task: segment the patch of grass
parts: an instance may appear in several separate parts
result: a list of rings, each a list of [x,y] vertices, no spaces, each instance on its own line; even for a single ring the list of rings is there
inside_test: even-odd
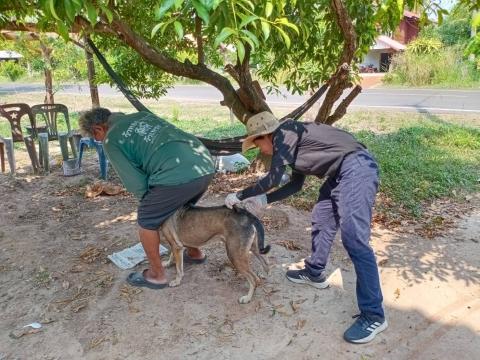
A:
[[[459,115],[443,114],[439,117],[426,114],[378,111],[352,111],[335,125],[354,133],[360,140],[366,144],[379,161],[381,172],[381,193],[392,200],[390,206],[399,208],[404,207],[413,215],[420,215],[423,202],[439,197],[452,195],[452,190],[478,191],[480,174],[480,150],[479,146],[480,118],[474,114],[463,114]],[[188,132],[201,136],[214,139],[241,135],[245,133],[245,127],[237,121],[231,122],[228,109],[214,103],[186,103],[168,100],[146,100],[144,104],[156,114]],[[88,96],[72,96],[59,93],[55,95],[56,102],[65,104],[69,107],[72,129],[78,128],[78,112],[89,108],[92,105]],[[311,209],[317,198],[320,181],[316,178],[307,178],[307,183],[302,192],[287,201],[297,207]],[[123,97],[102,97],[101,104],[113,111],[134,112],[133,108]],[[5,102],[25,102],[31,105],[43,102],[43,93],[13,94],[1,98]],[[0,134],[8,136],[10,127],[6,122],[0,121]],[[286,107],[273,108],[275,114],[280,117],[293,109]],[[245,155],[249,160],[253,160],[259,152],[252,150]],[[64,124],[59,123],[60,131],[65,130]],[[15,147],[23,145],[18,143]]]
[[[41,267],[40,267],[34,276],[34,282],[36,287],[47,287],[50,283],[52,279],[49,271]]]
[[[409,51],[403,52],[393,56],[390,71],[385,76],[383,81],[387,84],[394,85],[421,86],[433,86],[449,88],[478,88],[480,85],[480,72],[476,68],[475,63],[463,59],[463,50],[453,47],[446,47],[429,53],[413,53]]]
[[[460,191],[471,192],[480,190],[480,130],[449,124],[440,124],[433,122],[426,123],[400,129],[392,133],[376,134],[371,131],[362,131],[355,133],[356,137],[367,146],[377,159],[380,167],[381,179],[380,192],[392,201],[391,206],[406,209],[411,216],[416,217],[421,216],[423,202],[446,196],[453,196],[453,191]],[[308,179],[303,191],[291,199],[289,203],[302,208],[311,208],[317,199],[320,181],[313,177]]]

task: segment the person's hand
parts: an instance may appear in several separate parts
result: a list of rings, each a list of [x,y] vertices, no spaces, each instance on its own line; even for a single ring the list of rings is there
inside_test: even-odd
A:
[[[230,209],[232,209],[234,205],[235,205],[241,202],[240,198],[239,200],[236,193],[229,193],[225,199],[225,205]]]
[[[267,204],[267,198],[266,194],[262,194],[257,196],[256,196],[245,199],[242,203],[247,210],[251,212],[256,213],[260,212]]]

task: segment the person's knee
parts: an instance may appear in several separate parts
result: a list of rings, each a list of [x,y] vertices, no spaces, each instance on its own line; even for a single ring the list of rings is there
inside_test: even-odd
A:
[[[369,243],[369,237],[362,236],[361,234],[353,232],[354,233],[346,233],[342,232],[342,243],[345,249],[350,256],[355,255],[361,254],[368,253],[372,251],[372,249]]]

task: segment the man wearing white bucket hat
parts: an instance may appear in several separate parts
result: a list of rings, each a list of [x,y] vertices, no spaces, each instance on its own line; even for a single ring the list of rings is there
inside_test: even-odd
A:
[[[328,287],[325,270],[330,250],[338,230],[341,230],[342,242],[353,263],[357,278],[357,301],[360,312],[357,319],[344,333],[344,340],[354,343],[365,343],[371,341],[380,332],[388,328],[382,304],[383,300],[374,252],[369,244],[372,209],[378,188],[378,167],[372,155],[349,133],[328,125],[287,120],[281,123],[269,112],[262,112],[251,117],[246,124],[248,136],[243,143],[242,151],[258,146],[261,153],[272,156],[271,167],[267,175],[261,179],[254,185],[236,193],[229,194],[224,202],[229,208],[242,201],[247,207],[259,209],[269,203],[281,200],[297,192],[302,188],[306,174],[326,179],[320,190],[317,202],[312,211],[312,253],[305,261],[305,268],[298,270],[289,270],[286,274],[288,280],[296,283],[307,284],[320,289]],[[292,170],[291,181],[273,192],[268,192],[279,185],[288,165]]]

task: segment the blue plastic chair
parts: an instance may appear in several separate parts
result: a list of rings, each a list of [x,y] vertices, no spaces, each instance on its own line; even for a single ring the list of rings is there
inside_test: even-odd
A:
[[[81,167],[81,163],[84,150],[85,147],[95,148],[97,152],[99,161],[100,169],[100,176],[102,180],[107,180],[108,166],[108,161],[105,155],[103,147],[103,143],[101,141],[97,141],[92,138],[86,137],[80,139],[79,144],[79,160],[78,158],[79,167]]]

